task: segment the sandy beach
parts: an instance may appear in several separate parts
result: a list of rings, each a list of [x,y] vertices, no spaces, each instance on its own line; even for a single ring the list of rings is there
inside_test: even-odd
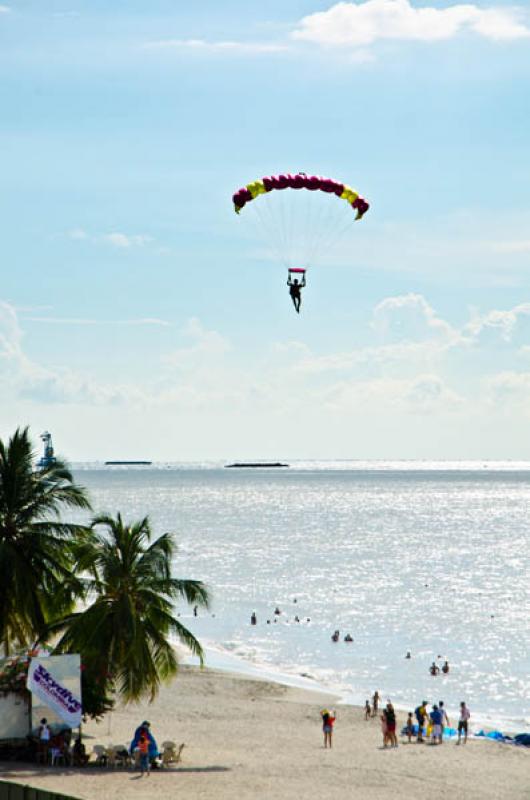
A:
[[[402,743],[397,750],[382,750],[379,720],[365,721],[362,708],[338,706],[333,750],[323,749],[319,711],[324,705],[333,706],[332,696],[207,669],[182,667],[177,680],[162,689],[155,703],[119,708],[101,723],[89,723],[83,728],[88,753],[95,744],[129,744],[134,728],[147,718],[159,745],[168,738],[186,744],[181,765],[142,778],[132,770],[99,768],[78,769],[1,765],[2,778],[61,792],[89,800],[101,800],[187,797],[221,800],[281,797],[287,800],[320,798],[331,794],[338,798],[406,798],[429,795],[498,800],[528,800],[530,796],[530,753],[523,748],[470,739],[465,747],[447,741],[442,747]],[[404,714],[398,714],[398,730],[404,721]]]

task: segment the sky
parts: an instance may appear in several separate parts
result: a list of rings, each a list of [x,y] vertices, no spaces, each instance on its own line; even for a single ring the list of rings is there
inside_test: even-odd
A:
[[[524,459],[530,457],[530,7],[500,0],[470,3],[394,0],[321,1],[159,0],[0,0],[0,439],[29,424],[36,447],[42,430],[51,430],[57,451],[72,461],[132,458],[171,461],[218,459]],[[281,226],[300,225],[294,237],[318,234],[316,227],[290,216],[288,192],[260,196],[237,216],[230,197],[239,187],[265,175],[299,171],[332,177],[351,185],[371,203],[368,214],[330,242],[322,232],[319,258],[309,266],[301,314],[295,314],[287,290]],[[270,226],[259,216],[276,199]],[[345,202],[321,194],[323,208],[332,199],[343,214]]]

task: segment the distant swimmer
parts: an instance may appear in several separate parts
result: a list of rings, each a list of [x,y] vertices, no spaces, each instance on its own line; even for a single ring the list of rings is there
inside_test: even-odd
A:
[[[281,613],[281,611],[278,606],[275,609],[274,614],[276,615],[280,615]]]
[[[338,642],[340,637],[340,633],[339,630],[335,630],[331,637],[332,641],[334,642]]]
[[[193,613],[196,618],[198,615],[198,607],[196,604],[193,609]]]
[[[449,664],[447,660],[446,660],[443,665],[442,667],[442,671],[444,674],[448,674],[450,670]]]
[[[406,659],[411,659],[411,652],[409,651],[407,651],[405,658]]]
[[[344,642],[352,642],[354,641],[352,636],[350,634],[346,634],[346,635],[344,638]]]
[[[257,623],[257,617],[255,612],[253,612],[250,619],[251,625],[256,625]]]
[[[297,614],[294,619],[295,622],[299,623],[300,621],[300,620]]]
[[[301,297],[301,289],[306,286],[305,277],[305,273],[304,273],[300,282],[296,277],[293,281],[291,278],[291,274],[289,274],[287,284],[289,287],[289,293],[296,311],[298,313],[300,313]]]
[[[432,676],[436,676],[440,673],[440,669],[439,668],[434,661],[431,665],[429,671]]]

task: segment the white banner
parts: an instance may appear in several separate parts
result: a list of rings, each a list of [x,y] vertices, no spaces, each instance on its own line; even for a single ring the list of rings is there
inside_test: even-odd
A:
[[[27,687],[40,701],[54,712],[67,724],[73,729],[80,726],[82,714],[82,708],[81,699],[75,695],[60,682],[52,673],[52,659],[44,659],[32,658],[30,665],[27,680]],[[46,662],[49,662],[51,669],[47,667]]]

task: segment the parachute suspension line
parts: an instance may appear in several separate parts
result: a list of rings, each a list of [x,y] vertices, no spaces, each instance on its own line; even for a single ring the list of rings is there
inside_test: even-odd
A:
[[[330,195],[325,197],[318,198],[316,203],[317,213],[313,228],[313,232],[311,240],[311,249],[308,255],[309,259],[314,262],[318,255],[323,249],[323,240],[327,227],[333,219],[336,209],[331,201],[338,199],[334,196]],[[328,197],[328,201],[326,205],[326,197]]]
[[[253,215],[259,222],[258,228],[261,232],[261,237],[275,260],[285,263],[285,251],[278,239],[278,227],[271,212],[270,204],[266,202],[262,204],[257,202],[252,204]]]
[[[343,211],[338,213],[337,218],[332,220],[329,225],[326,225],[325,232],[322,237],[320,245],[322,252],[327,251],[331,248],[333,244],[338,242],[354,222],[355,218],[349,207],[346,207]]]

